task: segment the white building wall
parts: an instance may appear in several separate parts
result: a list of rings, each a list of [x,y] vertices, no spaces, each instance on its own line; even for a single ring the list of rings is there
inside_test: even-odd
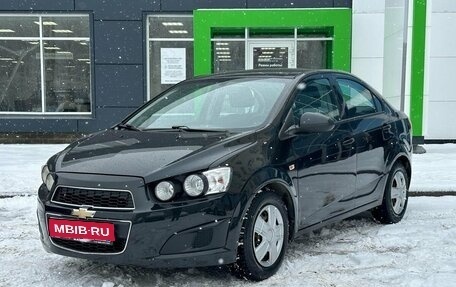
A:
[[[400,108],[400,89],[402,57],[403,13],[404,0],[353,0],[352,55],[352,73],[362,78],[381,93],[394,107]],[[425,139],[456,139],[456,93],[452,87],[456,81],[456,37],[453,32],[456,28],[456,0],[427,0],[426,54],[425,59],[423,132]],[[413,0],[409,0],[408,36],[405,112],[410,115],[410,84],[413,6]]]
[[[433,0],[428,2],[428,9],[429,13],[427,19],[430,31],[428,38],[428,51],[429,55],[428,78],[428,87],[429,94],[425,102],[426,112],[425,123],[425,139],[456,139],[456,93],[454,90],[454,85],[456,81],[456,38],[454,32],[456,28],[456,0]]]
[[[381,93],[383,92],[383,68],[384,46],[384,28],[385,0],[353,0],[352,38],[352,58],[351,69],[352,73],[358,76],[368,83],[374,88]]]

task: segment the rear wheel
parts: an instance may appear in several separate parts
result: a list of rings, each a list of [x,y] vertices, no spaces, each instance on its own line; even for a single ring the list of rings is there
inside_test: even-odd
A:
[[[241,235],[237,261],[231,268],[234,274],[242,278],[258,281],[263,280],[273,275],[278,269],[282,263],[288,242],[288,234],[289,234],[287,209],[279,196],[271,191],[263,191],[256,196],[244,219]]]
[[[391,170],[388,177],[387,186],[386,184],[382,205],[378,207],[373,210],[373,214],[376,219],[382,223],[396,223],[400,221],[403,217],[406,211],[408,200],[408,195],[409,179],[406,171],[404,167],[401,163],[396,163]]]

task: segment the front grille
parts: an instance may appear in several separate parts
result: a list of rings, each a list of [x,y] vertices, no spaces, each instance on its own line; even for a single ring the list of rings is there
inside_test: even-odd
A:
[[[76,251],[90,253],[119,253],[123,251],[125,247],[126,241],[125,239],[121,239],[117,240],[111,244],[94,243],[84,242],[77,241],[57,238],[52,238],[52,241],[58,246]]]
[[[134,205],[132,195],[130,192],[126,191],[111,190],[91,189],[59,186],[56,190],[52,199],[53,202],[70,205],[83,206],[90,206],[102,208],[134,209]]]

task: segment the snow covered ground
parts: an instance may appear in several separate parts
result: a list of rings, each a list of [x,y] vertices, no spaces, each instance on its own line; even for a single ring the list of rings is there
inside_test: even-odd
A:
[[[256,284],[240,280],[230,275],[222,268],[212,268],[169,270],[157,270],[132,267],[122,267],[71,258],[45,253],[40,245],[35,213],[36,201],[35,196],[0,199],[0,286],[125,286],[309,286],[421,286],[425,287],[438,286],[455,286],[456,278],[456,197],[412,197],[409,202],[409,208],[403,221],[394,225],[381,225],[374,222],[368,217],[347,220],[322,230],[319,234],[305,236],[291,244],[282,267],[276,275],[265,281]]]
[[[412,179],[410,189],[410,191],[421,192],[425,191],[426,192],[440,191],[444,192],[449,191],[456,191],[456,144],[442,144],[440,145],[436,144],[434,145],[423,145],[427,152],[424,154],[414,154],[412,161]]]
[[[41,247],[36,219],[36,190],[41,182],[40,175],[41,167],[51,155],[63,149],[66,145],[0,145],[0,196],[27,195],[0,199],[0,286],[101,286],[105,287],[152,286],[345,286],[456,286],[456,196],[434,197],[410,197],[408,210],[403,221],[394,225],[378,225],[368,216],[351,219],[323,229],[319,233],[305,236],[290,245],[284,264],[275,276],[261,283],[250,283],[232,277],[224,268],[207,268],[171,270],[151,270],[142,268],[117,266],[64,257],[46,253]],[[427,154],[414,155],[411,191],[456,191],[456,145],[426,145]]]

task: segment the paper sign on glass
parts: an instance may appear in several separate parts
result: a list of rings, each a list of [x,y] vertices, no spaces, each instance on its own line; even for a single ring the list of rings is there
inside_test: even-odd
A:
[[[186,48],[161,48],[161,84],[175,84],[186,79]]]

